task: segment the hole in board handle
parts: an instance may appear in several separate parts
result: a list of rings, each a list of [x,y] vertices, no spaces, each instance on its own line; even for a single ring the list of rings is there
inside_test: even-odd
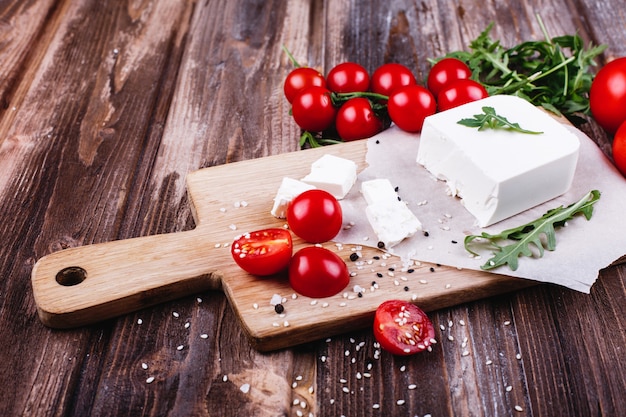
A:
[[[60,285],[67,286],[72,286],[77,285],[84,281],[87,277],[87,272],[83,268],[74,266],[65,268],[58,272],[56,276],[56,280]]]

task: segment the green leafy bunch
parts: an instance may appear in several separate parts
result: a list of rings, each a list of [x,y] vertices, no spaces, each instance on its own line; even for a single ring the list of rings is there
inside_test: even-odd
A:
[[[556,249],[556,228],[563,226],[578,213],[583,214],[588,221],[593,215],[593,206],[600,198],[601,193],[597,190],[592,190],[578,201],[566,207],[561,206],[548,211],[541,217],[523,225],[494,234],[483,232],[479,235],[467,235],[464,241],[465,249],[472,254],[478,255],[477,251],[470,249],[477,245],[481,245],[492,249],[494,255],[480,268],[486,270],[493,269],[503,265],[508,265],[511,270],[517,270],[520,256],[533,257],[533,246],[538,252],[538,256],[542,257],[545,249],[552,251]]]
[[[523,42],[511,48],[504,48],[498,40],[492,39],[489,34],[493,26],[493,22],[474,40],[469,45],[470,51],[460,51],[452,52],[436,60],[446,57],[453,57],[464,61],[473,72],[472,78],[482,83],[490,95],[501,94],[515,95],[558,115],[564,115],[573,123],[578,125],[584,122],[582,115],[589,115],[589,101],[588,94],[593,78],[591,67],[596,65],[595,58],[606,49],[606,45],[594,46],[590,44],[587,49],[579,35],[567,35],[550,38],[539,16],[539,23],[545,37],[544,40]]]

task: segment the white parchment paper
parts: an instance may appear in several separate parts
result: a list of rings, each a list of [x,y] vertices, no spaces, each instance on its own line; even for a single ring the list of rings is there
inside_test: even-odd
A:
[[[591,190],[596,189],[601,192],[601,199],[595,203],[593,217],[589,221],[578,215],[565,226],[556,230],[556,251],[546,251],[542,257],[520,257],[518,270],[513,271],[506,265],[489,272],[561,285],[588,294],[601,269],[608,266],[626,253],[626,223],[622,221],[626,206],[626,181],[590,138],[577,129],[569,126],[580,138],[581,148],[573,186],[566,194],[527,211],[486,228],[476,226],[474,217],[465,210],[459,199],[448,195],[446,183],[437,180],[424,168],[416,162],[419,135],[406,133],[395,126],[368,140],[367,162],[369,166],[358,175],[357,183],[341,203],[345,222],[354,222],[354,227],[341,231],[335,240],[342,243],[376,247],[378,241],[364,215],[366,204],[360,192],[361,182],[376,178],[386,178],[399,188],[398,193],[420,220],[428,234],[419,233],[388,251],[403,258],[477,270],[493,255],[486,250],[479,259],[470,256],[462,244],[467,234],[480,234],[483,230],[494,234],[536,219],[553,207],[566,206],[579,200]]]

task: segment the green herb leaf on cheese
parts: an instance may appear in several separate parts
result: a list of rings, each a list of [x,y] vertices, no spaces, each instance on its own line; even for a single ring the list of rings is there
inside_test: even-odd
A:
[[[467,127],[476,128],[480,131],[488,129],[505,129],[527,134],[541,134],[542,132],[523,129],[518,123],[514,123],[507,120],[504,116],[498,115],[493,107],[484,106],[486,107],[482,107],[483,114],[474,115],[473,118],[467,118],[459,120],[457,123]]]
[[[538,257],[542,257],[546,249],[552,251],[556,249],[556,234],[555,229],[562,226],[577,214],[583,214],[588,221],[593,215],[593,205],[599,200],[601,193],[597,190],[592,190],[577,202],[565,207],[561,206],[550,210],[541,217],[528,223],[515,228],[509,229],[494,235],[484,232],[479,235],[469,235],[465,237],[464,244],[467,251],[474,255],[479,255],[471,247],[479,245],[492,250],[494,255],[480,268],[484,270],[490,270],[506,264],[512,270],[517,270],[520,256],[534,257],[536,252]],[[513,243],[503,244],[508,241]]]

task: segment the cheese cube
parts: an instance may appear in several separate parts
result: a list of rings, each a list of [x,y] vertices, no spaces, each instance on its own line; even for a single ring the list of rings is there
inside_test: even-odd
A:
[[[386,249],[396,245],[406,238],[413,236],[417,231],[422,229],[421,223],[404,202],[391,200],[389,201],[379,201],[369,205],[366,208],[366,216],[374,232],[377,236],[379,241],[384,243]]]
[[[463,205],[476,219],[479,226],[483,228],[545,202],[564,193],[570,188],[577,162],[580,143],[576,135],[552,117],[523,99],[514,96],[496,95],[442,112],[426,118],[421,134],[417,157],[417,161],[439,179],[446,181],[451,194],[459,196]],[[458,124],[459,120],[482,114],[485,106],[494,108],[497,114],[527,130],[543,132],[539,134],[521,133],[502,128],[480,130]]]
[[[347,159],[328,154],[326,154],[312,164],[310,173],[302,179],[302,181],[328,192],[338,199],[343,199],[355,183],[357,176],[357,166],[355,162]]]
[[[386,248],[390,248],[394,246],[423,228],[421,223],[405,203],[399,200],[398,195],[391,183],[388,179],[372,179],[374,180],[364,181],[361,185],[361,191],[368,204],[366,208],[366,216],[379,241],[383,242]]]
[[[297,196],[303,192],[315,188],[314,186],[305,183],[298,180],[287,177],[284,177],[274,199],[273,206],[270,213],[275,217],[280,218],[286,218],[286,214],[289,203]]]
[[[363,196],[368,204],[373,204],[376,202],[398,200],[398,195],[391,183],[388,179],[375,179],[371,180],[365,181],[361,184],[361,191]]]

